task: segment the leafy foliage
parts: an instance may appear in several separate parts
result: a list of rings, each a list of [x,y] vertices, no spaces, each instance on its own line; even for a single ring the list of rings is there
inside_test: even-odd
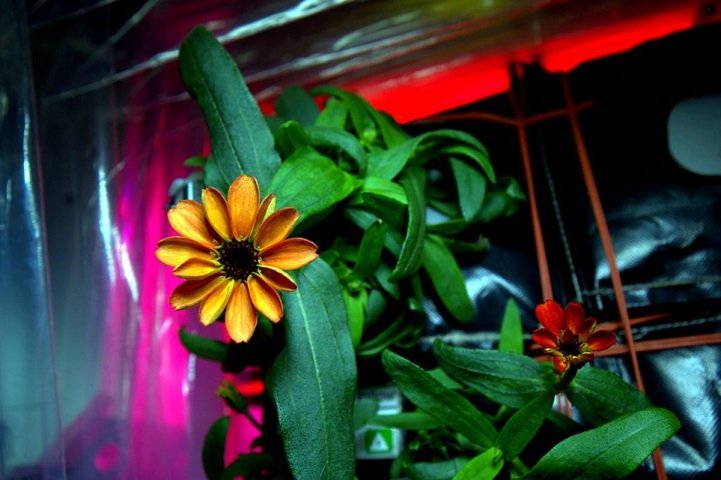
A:
[[[498,351],[472,349],[435,342],[432,350],[440,368],[427,370],[390,350],[416,346],[426,326],[425,301],[431,299],[458,324],[472,322],[475,311],[464,284],[463,261],[488,249],[488,241],[481,235],[490,222],[515,214],[526,199],[517,180],[497,176],[486,149],[472,134],[444,128],[411,137],[392,119],[355,94],[332,86],[317,87],[309,93],[298,87],[287,88],[276,100],[276,116],[264,118],[232,59],[209,32],[199,26],[190,33],[181,46],[179,60],[182,79],[202,111],[208,127],[212,152],[206,157],[191,157],[185,164],[203,170],[204,183],[224,191],[241,172],[256,177],[264,194],[275,193],[278,207],[293,206],[301,215],[297,228],[319,245],[322,257],[296,274],[297,292],[284,294],[285,316],[277,326],[260,317],[257,335],[247,344],[229,344],[180,330],[180,340],[190,353],[219,364],[226,372],[237,372],[250,365],[263,367],[275,409],[280,444],[248,413],[248,402],[231,383],[222,384],[217,393],[227,405],[257,426],[265,453],[242,454],[226,467],[223,453],[230,418],[220,418],[208,430],[202,455],[207,478],[225,480],[236,477],[317,479],[354,478],[354,429],[363,424],[400,428],[413,433],[412,441],[391,468],[394,479],[404,474],[413,479],[491,479],[502,473],[524,478],[619,478],[633,471],[646,456],[679,428],[678,420],[667,410],[652,408],[647,398],[611,373],[591,368],[573,369],[574,379],[559,380],[551,368],[525,356],[518,305],[509,301],[504,315]],[[357,358],[372,359],[379,355],[387,374],[417,410],[389,416],[376,415],[376,402],[356,402]],[[564,433],[581,427],[551,410],[554,394],[563,389],[593,429],[567,437],[529,469],[520,457],[544,425],[564,425]]]

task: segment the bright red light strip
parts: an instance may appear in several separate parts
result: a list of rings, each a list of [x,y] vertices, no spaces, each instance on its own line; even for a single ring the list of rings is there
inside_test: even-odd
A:
[[[550,40],[542,45],[539,52],[540,63],[548,72],[567,72],[575,68],[582,63],[629,50],[647,41],[657,39],[672,33],[688,29],[694,26],[695,3],[692,8],[686,7],[636,19],[615,22],[600,28]]]
[[[697,2],[691,2],[678,8],[643,17],[615,21],[607,25],[558,38],[550,38],[539,45],[499,54],[495,56],[472,59],[465,62],[455,62],[423,70],[382,78],[375,77],[344,85],[348,89],[364,96],[377,108],[388,113],[402,124],[465,105],[505,91],[510,87],[510,77],[507,65],[512,62],[527,62],[529,58],[536,58],[547,71],[555,73],[568,72],[585,62],[626,51],[647,41],[660,38],[669,34],[691,28],[695,25]],[[270,102],[263,102],[263,112],[273,111]]]
[[[378,109],[390,113],[399,123],[404,123],[462,106],[484,98],[504,92],[510,87],[510,76],[504,60],[496,58],[490,60],[484,59],[468,61],[460,65],[442,65],[426,71],[416,72],[380,82],[375,79],[346,86],[363,96]]]

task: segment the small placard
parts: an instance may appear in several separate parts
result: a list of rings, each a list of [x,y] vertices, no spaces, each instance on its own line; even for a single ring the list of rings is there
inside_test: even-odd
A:
[[[363,460],[376,459],[393,459],[398,457],[402,449],[403,433],[400,429],[380,426],[365,425],[356,431],[356,457]],[[378,409],[375,415],[390,415],[400,413],[402,409],[402,398],[397,388],[390,386],[389,387],[369,388],[358,389],[358,399],[372,399],[378,402]]]

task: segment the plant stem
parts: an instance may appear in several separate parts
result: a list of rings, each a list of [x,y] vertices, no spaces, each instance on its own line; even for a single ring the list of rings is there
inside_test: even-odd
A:
[[[520,458],[516,457],[511,462],[512,465],[516,470],[519,474],[523,475],[530,471],[530,470]]]
[[[580,364],[573,364],[568,368],[559,381],[556,385],[556,390],[559,392],[563,391],[570,383],[575,377],[577,372],[583,365],[582,363]]]

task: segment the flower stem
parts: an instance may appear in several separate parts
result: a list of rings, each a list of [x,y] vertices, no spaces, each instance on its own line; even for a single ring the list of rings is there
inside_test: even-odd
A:
[[[563,391],[570,383],[575,377],[577,372],[583,365],[582,363],[580,364],[573,364],[568,368],[559,381],[556,385],[556,390],[559,392]]]

